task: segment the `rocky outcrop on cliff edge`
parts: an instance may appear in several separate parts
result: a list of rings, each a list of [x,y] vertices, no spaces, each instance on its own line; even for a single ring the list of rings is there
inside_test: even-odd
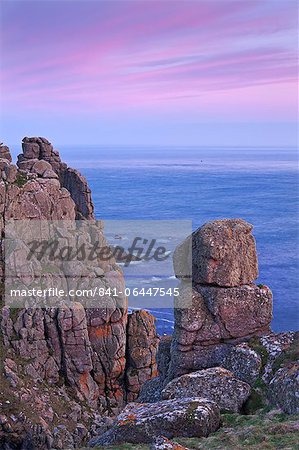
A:
[[[62,162],[58,152],[46,138],[23,138],[22,147],[23,151],[18,157],[17,165],[13,164],[8,147],[0,145],[0,224],[1,240],[0,244],[1,314],[1,408],[0,447],[45,449],[43,448],[76,448],[88,439],[106,415],[115,414],[124,406],[133,388],[127,389],[128,380],[132,380],[132,365],[136,364],[136,345],[133,338],[127,341],[128,313],[126,298],[105,298],[104,306],[85,307],[76,299],[72,305],[62,303],[52,307],[31,307],[9,308],[3,303],[4,269],[4,237],[7,224],[11,221],[56,221],[64,225],[59,230],[68,243],[75,245],[75,240],[90,246],[97,242],[100,247],[108,247],[103,230],[103,222],[95,221],[91,193],[86,180],[82,175]],[[145,327],[142,321],[136,321],[134,331],[143,343],[142,354],[146,361],[142,367],[138,363],[135,370],[139,384],[155,374],[155,350],[157,342],[153,317],[147,312],[146,319],[151,324],[150,329]],[[89,279],[93,277],[106,288],[118,285],[124,288],[124,278],[112,255],[107,260],[96,259],[77,266],[78,273]],[[71,262],[60,267],[63,275],[72,269]],[[137,396],[140,386],[134,382],[134,391]],[[48,272],[46,280],[51,281],[52,273]],[[15,258],[13,252],[6,261]]]

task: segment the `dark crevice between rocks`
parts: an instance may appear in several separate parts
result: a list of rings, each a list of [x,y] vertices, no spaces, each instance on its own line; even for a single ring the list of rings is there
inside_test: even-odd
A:
[[[67,373],[66,358],[62,334],[59,321],[58,318],[59,311],[58,307],[55,311],[55,317],[54,315],[55,323],[57,328],[57,332],[61,351],[61,363],[59,371],[59,376],[63,381],[66,386],[70,387],[71,385],[68,379]]]

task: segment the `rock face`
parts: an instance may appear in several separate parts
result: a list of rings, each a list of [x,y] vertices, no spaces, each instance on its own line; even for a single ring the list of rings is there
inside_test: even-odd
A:
[[[4,144],[0,144],[0,159],[4,159],[8,160],[11,164],[12,160],[12,159],[9,148],[8,147],[3,145]]]
[[[187,374],[175,379],[166,385],[162,392],[162,398],[166,400],[181,398],[187,398],[191,396],[202,397],[215,402],[221,410],[235,412],[239,412],[250,394],[250,386],[237,378],[229,371],[220,367],[216,367]]]
[[[299,414],[299,361],[295,361],[287,366],[278,370],[275,375],[272,379],[269,384],[269,396],[272,403],[278,406],[285,412],[289,414]]]
[[[228,219],[208,223],[199,229],[176,249],[174,256],[174,267],[178,278],[184,278],[183,273],[189,262],[187,257],[192,239],[192,286],[182,281],[180,287],[180,296],[175,299],[175,329],[172,345],[170,367],[168,373],[168,379],[199,369],[216,366],[221,366],[231,370],[233,361],[233,351],[231,347],[248,340],[252,336],[259,336],[269,332],[272,315],[272,293],[268,287],[252,284],[258,273],[255,241],[251,234],[252,226],[241,219]],[[254,373],[259,364],[259,356],[251,354],[252,368],[253,372],[249,374],[247,368],[236,368],[236,358],[233,365],[239,374],[247,371],[247,379],[254,378]]]
[[[142,385],[139,396],[137,401],[140,403],[151,403],[156,402],[162,399],[161,396],[162,391],[165,384],[168,376],[168,372],[171,356],[171,348],[172,336],[162,336],[160,339],[158,348],[156,356],[157,364],[157,372],[159,375],[147,381]]]
[[[174,264],[175,272],[179,278],[183,278],[187,273],[192,274],[192,279],[194,283],[208,284],[228,287],[239,286],[250,283],[258,277],[258,268],[255,241],[251,233],[252,225],[241,219],[226,219],[224,220],[217,220],[204,225],[196,231],[180,246],[176,250],[174,256]],[[192,260],[189,257],[190,238],[192,242]],[[190,261],[192,261],[192,272],[189,266]]]
[[[60,231],[70,246],[76,240],[87,245],[97,243],[101,247],[108,247],[101,222],[94,222],[92,199],[86,180],[76,171],[67,167],[46,138],[23,138],[23,153],[18,158],[18,168],[12,164],[8,148],[0,145],[0,249],[1,343],[4,372],[1,371],[1,406],[4,405],[5,425],[0,435],[0,448],[10,445],[14,438],[21,448],[31,432],[32,449],[79,447],[90,436],[87,428],[91,420],[96,420],[99,413],[117,413],[124,405],[127,397],[137,396],[142,383],[156,373],[155,351],[157,340],[153,317],[148,313],[136,313],[130,318],[127,331],[128,315],[126,298],[107,298],[107,306],[84,308],[81,303],[74,302],[72,308],[62,303],[60,307],[10,309],[2,304],[4,275],[2,237],[9,220],[37,220],[60,221],[70,225]],[[112,257],[105,261],[97,259],[77,267],[81,276],[104,276],[103,286],[112,288],[117,285],[124,290],[124,279],[120,269]],[[138,384],[132,381],[132,369],[136,365]],[[71,262],[63,264],[64,274],[72,269]],[[9,409],[15,411],[13,420],[5,411]],[[138,347],[142,343],[142,353],[138,357]],[[81,219],[80,225],[74,223],[75,219]],[[69,279],[69,286],[77,281]],[[132,332],[127,341],[128,329]],[[144,356],[147,363],[140,362]],[[39,414],[30,414],[37,409]],[[47,276],[51,279],[50,271]]]
[[[272,317],[272,295],[270,290],[266,287],[261,288],[255,285],[246,285],[239,287],[229,288],[195,285],[192,291],[188,288],[182,288],[180,298],[175,306],[177,339],[178,343],[182,345],[208,345],[233,339],[247,337],[268,331],[270,321]],[[187,298],[192,298],[192,304],[187,308],[181,308],[181,302]]]
[[[220,422],[220,418],[219,409],[215,403],[205,399],[193,398],[183,399],[163,401],[153,404],[142,404],[134,403],[128,404],[118,417],[113,427],[101,436],[92,440],[90,446],[117,444],[125,442],[134,444],[143,443],[151,443],[159,436],[170,438],[177,436],[202,437],[218,429]]]
[[[70,168],[60,160],[59,152],[53,148],[52,144],[46,138],[36,137],[31,138],[25,137],[22,144],[23,150],[23,154],[18,156],[18,167],[25,172],[32,172],[44,178],[59,178],[61,186],[67,189],[75,203],[76,217],[78,219],[84,218],[89,219],[94,219],[94,207],[91,197],[91,193],[86,180],[77,170]]]
[[[128,316],[127,335],[127,368],[126,372],[127,388],[127,401],[130,402],[135,400],[138,396],[141,388],[144,383],[157,375],[156,353],[159,340],[155,329],[153,316],[146,311],[135,311],[130,315]]]

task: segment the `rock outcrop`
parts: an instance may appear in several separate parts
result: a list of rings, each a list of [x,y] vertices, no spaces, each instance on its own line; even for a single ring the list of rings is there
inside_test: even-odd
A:
[[[134,444],[143,443],[153,443],[158,436],[162,436],[170,439],[176,436],[184,436],[195,437],[207,436],[212,432],[218,429],[220,422],[220,415],[218,406],[213,402],[205,399],[195,398],[188,398],[169,401],[163,401],[153,404],[149,404],[129,403],[117,418],[115,423],[112,428],[101,436],[92,440],[89,445],[93,447],[100,445],[104,446],[112,444],[120,444],[126,442]]]
[[[186,273],[192,273],[192,287],[183,280],[180,287],[180,296],[176,297],[175,308],[175,331],[172,345],[170,369],[168,375],[170,379],[188,372],[217,365],[230,369],[226,352],[231,352],[231,345],[248,340],[252,336],[262,335],[269,332],[272,315],[272,294],[269,288],[265,286],[258,286],[252,283],[258,274],[257,265],[257,258],[254,238],[251,234],[252,226],[241,219],[229,219],[208,223],[196,231],[182,244],[176,250],[174,256],[174,267],[178,278],[186,278]],[[188,253],[190,248],[190,238],[192,242],[192,272],[190,272]]]
[[[291,363],[286,367],[281,368],[276,372],[274,376],[271,380],[269,384],[269,397],[273,404],[279,407],[284,411],[289,414],[299,414],[299,360]]]
[[[9,161],[11,164],[12,160],[12,159],[9,148],[1,143],[0,146],[0,159],[4,159]]]
[[[94,219],[94,207],[91,197],[91,193],[86,180],[77,170],[70,168],[62,162],[58,151],[54,149],[52,145],[46,138],[36,137],[31,138],[25,137],[22,144],[23,149],[23,153],[18,156],[18,166],[21,171],[25,173],[35,173],[39,176],[47,179],[52,178],[59,178],[61,186],[67,189],[75,203],[76,217],[78,219],[84,218],[89,219]]]
[[[89,188],[84,177],[61,161],[59,154],[46,138],[23,138],[23,152],[18,158],[18,168],[12,164],[9,148],[0,146],[0,251],[1,339],[3,370],[1,374],[1,393],[0,406],[3,413],[0,435],[0,447],[12,445],[15,440],[21,448],[29,440],[33,449],[58,448],[72,448],[80,445],[90,437],[89,428],[90,420],[97,422],[99,414],[115,414],[125,405],[127,397],[137,396],[142,382],[156,374],[155,351],[157,341],[153,317],[148,313],[135,313],[133,318],[129,320],[129,330],[134,328],[134,334],[127,339],[127,325],[128,319],[127,300],[124,295],[117,298],[107,295],[99,307],[96,302],[87,308],[75,300],[71,306],[62,302],[51,307],[31,307],[9,308],[2,303],[4,276],[3,254],[4,250],[2,240],[9,221],[34,221],[38,220],[57,221],[67,224],[57,230],[69,245],[81,244],[92,245],[96,242],[101,248],[108,246],[101,221],[94,221],[93,206]],[[63,275],[73,273],[74,277],[67,279],[68,287],[77,285],[76,274],[85,277],[88,283],[94,278],[106,288],[118,286],[124,291],[124,278],[112,255],[104,260],[97,259],[83,263],[78,263],[74,269],[72,261],[61,263],[60,270]],[[138,384],[132,382],[132,368],[136,363]],[[18,257],[14,252],[6,257],[6,265]],[[138,345],[142,343],[142,355],[138,358]],[[47,275],[48,282],[52,276],[50,271]],[[146,363],[140,361],[147,356]],[[38,414],[32,414],[37,408]],[[28,233],[35,233],[29,228]]]
[[[251,233],[253,226],[242,219],[225,219],[207,223],[197,230],[182,244],[176,250],[174,256],[174,266],[175,272],[178,278],[192,277],[192,281],[195,283],[215,285],[226,287],[239,286],[250,283],[258,277],[258,268],[255,242]],[[192,247],[192,259],[189,253]]]

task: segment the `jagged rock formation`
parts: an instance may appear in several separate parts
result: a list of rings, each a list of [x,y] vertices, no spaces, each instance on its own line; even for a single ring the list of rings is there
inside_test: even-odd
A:
[[[127,326],[128,314],[126,297],[117,299],[111,297],[107,298],[107,306],[84,308],[81,303],[75,302],[72,307],[63,304],[59,307],[11,309],[1,304],[1,339],[3,370],[1,376],[4,389],[1,393],[2,431],[0,426],[0,445],[8,446],[14,442],[21,446],[26,441],[34,448],[72,448],[79,445],[90,436],[87,427],[91,420],[98,421],[99,414],[117,412],[125,405],[127,396],[138,395],[141,383],[155,374],[156,369],[155,356],[156,336],[153,316],[136,313],[129,321],[129,331],[134,328],[135,337],[131,336],[127,343]],[[2,237],[8,220],[32,220],[65,221],[68,225],[60,231],[69,244],[76,240],[90,245],[97,241],[101,247],[108,247],[101,222],[95,222],[90,191],[85,178],[61,161],[59,154],[46,138],[23,138],[23,154],[18,156],[18,168],[12,164],[9,148],[0,146],[0,285],[2,291],[4,276]],[[124,281],[121,271],[112,256],[104,261],[100,259],[76,266],[80,276],[104,278],[103,284],[106,288],[118,285],[124,292]],[[130,383],[132,366],[136,362],[139,384]],[[147,364],[140,363],[137,356],[138,346],[142,342],[142,355]],[[72,267],[66,263],[61,268],[64,274]],[[75,219],[83,219],[79,224]]]
[[[71,196],[75,204],[76,214],[77,219],[85,218],[88,219],[94,219],[94,208],[91,197],[91,192],[85,179],[77,170],[70,168],[60,160],[59,152],[53,148],[52,144],[45,138],[37,137],[30,138],[25,137],[22,144],[23,153],[19,155],[17,164],[20,170],[25,173],[36,173],[37,175],[47,179],[59,179],[61,186],[67,189]]]

